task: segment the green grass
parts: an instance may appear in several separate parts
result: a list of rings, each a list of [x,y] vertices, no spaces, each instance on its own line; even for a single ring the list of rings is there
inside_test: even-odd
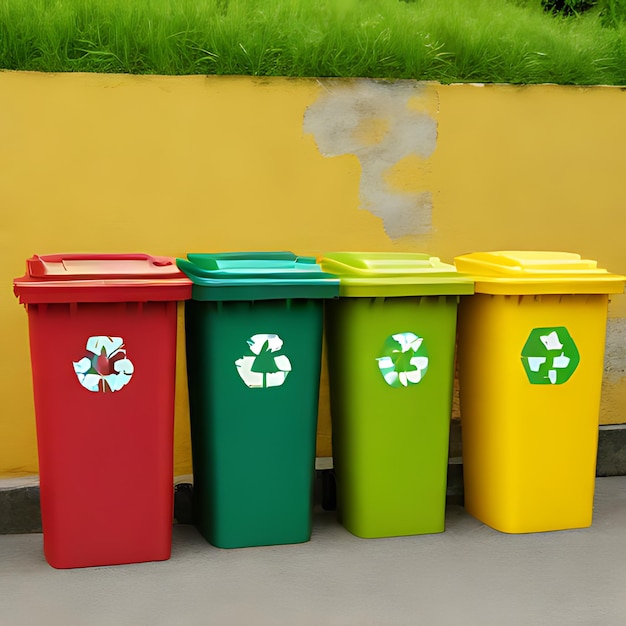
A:
[[[405,78],[451,82],[598,84],[626,85],[626,23],[618,17],[609,24],[597,9],[572,18],[554,17],[541,10],[541,0],[69,0],[0,0],[0,68],[52,72],[109,72],[170,75],[207,74],[229,75]]]

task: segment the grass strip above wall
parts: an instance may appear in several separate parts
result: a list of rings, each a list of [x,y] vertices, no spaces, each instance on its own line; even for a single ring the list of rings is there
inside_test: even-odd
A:
[[[540,83],[626,85],[626,0],[598,0],[598,7],[569,17],[544,11],[539,0],[102,0],[1,0],[0,5],[0,65],[1,69],[53,72],[90,72],[175,75],[200,74],[311,77],[362,77],[429,80],[443,82]]]

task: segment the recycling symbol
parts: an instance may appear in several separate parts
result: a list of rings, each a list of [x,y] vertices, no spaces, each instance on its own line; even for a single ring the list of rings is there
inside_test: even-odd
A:
[[[521,359],[526,373],[531,384],[564,384],[572,375],[580,362],[580,356],[574,341],[565,327],[549,327],[547,328],[536,328],[532,330],[522,350]]]
[[[420,383],[427,371],[429,362],[428,353],[422,338],[411,332],[404,332],[392,335],[386,339],[382,351],[383,356],[376,359],[380,370],[387,384],[395,388],[405,387]]]
[[[251,355],[245,355],[234,362],[240,377],[249,388],[262,388],[275,387],[283,385],[292,368],[289,358],[283,354],[279,354],[283,346],[283,340],[276,334],[255,334],[247,341]]]
[[[120,390],[129,383],[134,372],[134,365],[127,357],[124,341],[121,337],[99,336],[91,336],[86,343],[86,354],[78,361],[73,363],[74,370],[81,385],[92,392],[114,392]]]

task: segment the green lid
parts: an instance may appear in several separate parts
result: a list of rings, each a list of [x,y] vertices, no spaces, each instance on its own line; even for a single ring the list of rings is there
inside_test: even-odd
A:
[[[473,276],[476,282],[476,292],[495,295],[552,294],[610,294],[623,292],[626,277],[610,273],[605,269],[598,267],[597,261],[583,258],[578,254],[566,252],[544,251],[504,251],[478,252],[455,257],[455,265],[461,271]]]
[[[186,259],[177,259],[177,267],[186,274],[193,283],[192,299],[207,301],[260,300],[294,298],[331,298],[339,296],[339,280],[321,270],[314,257],[299,257],[290,252],[230,252],[211,254],[189,253]]]
[[[321,258],[320,263],[323,270],[338,276],[341,282],[340,295],[358,297],[441,295],[455,295],[472,294],[474,290],[473,279],[457,272],[454,266],[440,262],[439,258],[426,254],[412,253],[338,252],[328,254]]]

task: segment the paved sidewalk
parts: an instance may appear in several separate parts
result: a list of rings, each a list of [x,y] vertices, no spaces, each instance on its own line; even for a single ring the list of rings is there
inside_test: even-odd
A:
[[[329,625],[345,626],[457,625],[472,626],[623,626],[626,622],[626,477],[597,478],[594,525],[588,529],[524,535],[506,535],[490,529],[468,515],[461,506],[448,506],[447,532],[437,535],[367,540],[353,537],[336,522],[334,513],[316,511],[313,540],[303,545],[223,550],[208,545],[191,526],[175,526],[171,561],[77,570],[54,570],[44,561],[41,534],[0,536],[0,625],[5,626],[65,626],[256,625],[288,626]]]

